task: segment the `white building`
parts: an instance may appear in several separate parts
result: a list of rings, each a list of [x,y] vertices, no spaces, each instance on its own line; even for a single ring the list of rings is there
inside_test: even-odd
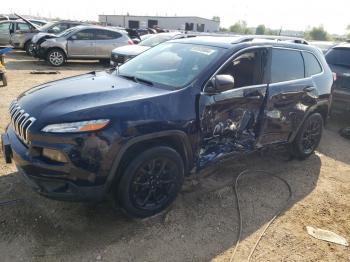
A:
[[[128,28],[133,28],[137,29],[150,28],[157,26],[163,29],[176,30],[182,30],[200,32],[215,32],[219,31],[220,22],[204,18],[199,17],[181,16],[142,16],[120,15],[99,15],[99,22],[109,25],[114,26],[118,26]]]

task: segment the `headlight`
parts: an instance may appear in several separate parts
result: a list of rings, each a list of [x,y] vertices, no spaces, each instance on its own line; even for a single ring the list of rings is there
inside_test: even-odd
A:
[[[58,133],[69,133],[86,132],[99,130],[103,128],[108,124],[110,120],[106,119],[100,119],[98,120],[84,121],[68,123],[63,123],[48,125],[44,127],[41,131],[45,132]]]

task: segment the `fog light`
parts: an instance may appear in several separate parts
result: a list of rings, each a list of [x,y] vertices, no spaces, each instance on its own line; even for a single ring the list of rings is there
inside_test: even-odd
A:
[[[57,150],[52,149],[44,148],[42,152],[42,155],[47,158],[53,161],[64,163],[67,163],[67,160],[64,154]]]

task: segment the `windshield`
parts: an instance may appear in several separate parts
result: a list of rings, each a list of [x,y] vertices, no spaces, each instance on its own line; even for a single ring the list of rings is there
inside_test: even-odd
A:
[[[156,46],[128,61],[119,68],[119,76],[131,79],[138,79],[148,83],[165,85],[174,89],[178,89],[192,82],[207,66],[216,62],[226,50],[222,48],[192,44],[172,43],[163,43],[163,44]]]
[[[53,24],[54,26],[54,22],[50,22],[46,24],[39,29],[42,31],[46,31],[46,29],[49,29]]]
[[[144,46],[154,47],[155,46],[166,41],[170,40],[175,36],[173,35],[165,35],[159,34],[150,37],[140,42],[139,45]]]
[[[68,35],[73,31],[77,29],[74,27],[67,29],[56,36],[59,37],[64,37]]]
[[[350,48],[333,48],[335,49],[331,49],[326,55],[326,60],[328,64],[343,66],[350,67]]]

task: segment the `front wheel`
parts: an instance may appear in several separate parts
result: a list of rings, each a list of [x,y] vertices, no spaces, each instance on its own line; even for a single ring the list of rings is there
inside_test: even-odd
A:
[[[24,49],[27,55],[32,56],[33,52],[33,43],[32,45],[31,41],[28,41],[26,44],[25,42]]]
[[[319,145],[322,136],[323,126],[323,117],[318,113],[314,113],[307,118],[304,122],[292,144],[292,154],[296,157],[300,159],[305,159],[311,155]]]
[[[52,49],[54,50],[50,50],[47,55],[47,61],[48,61],[50,65],[58,67],[58,66],[62,66],[65,62],[66,56],[65,58],[65,54],[62,50],[56,49]]]
[[[146,150],[130,162],[123,175],[115,193],[115,195],[122,209],[131,217],[142,218],[148,217],[156,214],[160,212],[170,205],[175,199],[182,185],[184,176],[184,166],[182,158],[176,151],[171,148],[163,146],[159,146]]]

